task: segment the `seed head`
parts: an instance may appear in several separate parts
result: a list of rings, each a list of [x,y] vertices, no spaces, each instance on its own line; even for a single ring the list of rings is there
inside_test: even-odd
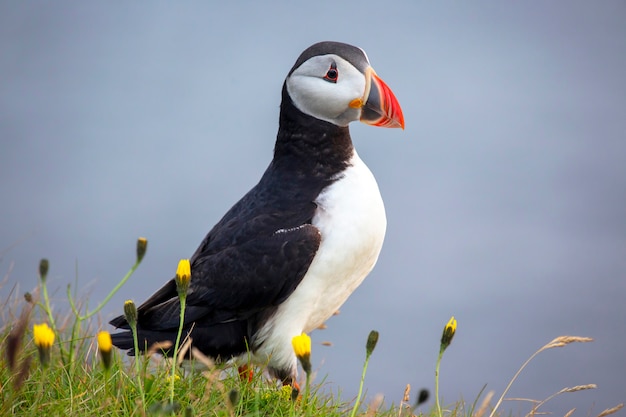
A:
[[[144,237],[140,237],[137,241],[136,251],[137,257],[137,263],[141,262],[147,250],[147,246],[148,242],[146,238]]]
[[[379,337],[379,332],[375,330],[373,330],[369,333],[368,338],[366,344],[366,356],[369,357],[372,353],[374,350],[377,344]]]
[[[124,314],[127,321],[129,325],[133,328],[136,326],[137,322],[137,309],[134,302],[131,300],[126,300],[124,304]]]
[[[45,282],[47,275],[49,267],[49,260],[44,258],[40,260],[39,268],[39,272],[40,278],[42,282]]]
[[[231,407],[234,408],[239,404],[240,398],[240,394],[237,390],[237,389],[234,388],[229,391],[228,396],[228,401]]]
[[[426,389],[420,389],[415,405],[416,407],[424,403],[428,400],[430,394],[428,390]]]

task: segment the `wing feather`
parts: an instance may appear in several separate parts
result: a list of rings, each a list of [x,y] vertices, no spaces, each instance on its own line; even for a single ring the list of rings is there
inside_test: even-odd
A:
[[[200,321],[205,325],[210,325],[245,319],[267,308],[276,306],[285,300],[295,289],[306,273],[319,247],[321,237],[318,229],[308,223],[294,228],[280,229],[266,236],[258,237],[233,246],[229,246],[218,252],[195,256],[191,268],[192,274],[187,299],[187,307],[185,313],[185,324]],[[175,283],[172,279],[139,307],[139,326],[155,330],[166,330],[178,327],[180,307]],[[110,323],[117,327],[125,327],[125,320],[119,317]]]

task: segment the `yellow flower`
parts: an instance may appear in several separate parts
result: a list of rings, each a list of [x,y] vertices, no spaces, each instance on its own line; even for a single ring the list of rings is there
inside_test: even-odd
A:
[[[189,287],[191,276],[191,272],[190,261],[187,259],[181,259],[179,262],[176,273],[176,277],[175,279],[177,287],[179,294],[186,294]]]
[[[103,365],[105,369],[109,369],[111,362],[112,346],[112,342],[110,333],[106,331],[100,331],[97,336],[98,344],[98,348],[102,361]]]
[[[297,357],[302,357],[308,355],[310,355],[311,351],[311,339],[305,332],[300,335],[292,338],[292,343],[294,351]]]
[[[53,343],[54,343],[55,335],[52,329],[45,323],[41,324],[35,324],[33,327],[34,342],[38,349],[41,363],[45,366],[49,363],[50,357],[50,349]]]
[[[457,327],[457,322],[454,316],[452,316],[446,326],[446,329],[454,335],[455,332]]]
[[[181,379],[181,377],[177,374],[176,374],[172,377],[171,375],[166,377],[166,382],[171,384],[172,380],[177,381]]]
[[[301,335],[292,337],[292,343],[293,349],[302,366],[303,369],[308,375],[311,371],[310,355],[311,353],[311,339],[304,331]]]
[[[137,241],[136,251],[137,255],[137,262],[141,262],[147,250],[147,239],[143,237],[139,237]]]
[[[37,347],[40,347],[49,349],[52,345],[54,343],[55,335],[51,328],[45,323],[41,324],[35,324],[33,328],[34,338],[35,343]]]
[[[137,309],[133,301],[131,300],[126,300],[124,304],[124,314],[127,321],[131,328],[135,328],[137,321]]]
[[[112,348],[112,342],[110,333],[106,331],[100,331],[97,336],[99,350],[103,352],[110,352]]]
[[[441,341],[441,345],[440,350],[442,351],[446,349],[450,344],[455,334],[457,326],[457,322],[453,315],[444,328],[442,335]]]
[[[191,273],[190,261],[187,259],[181,259],[179,262],[177,269],[176,276],[177,279],[182,282],[188,282],[190,281]]]

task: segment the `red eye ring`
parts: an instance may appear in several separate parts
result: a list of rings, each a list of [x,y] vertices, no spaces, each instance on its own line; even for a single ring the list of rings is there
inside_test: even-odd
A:
[[[335,63],[332,63],[329,69],[323,79],[329,82],[336,83],[338,79],[339,74]]]

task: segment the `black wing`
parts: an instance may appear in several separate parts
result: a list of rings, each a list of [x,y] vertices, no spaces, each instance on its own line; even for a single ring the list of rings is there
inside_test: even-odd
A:
[[[306,224],[294,229],[276,232],[270,236],[253,239],[241,245],[229,247],[217,253],[197,258],[192,265],[192,273],[185,314],[185,325],[201,319],[205,325],[245,319],[266,308],[278,305],[293,292],[304,276],[319,246],[320,240],[319,231],[313,226]],[[180,307],[173,279],[166,286],[140,307],[139,311],[141,327],[154,329],[170,329],[178,326]]]
[[[240,243],[225,247],[217,252],[210,243],[211,233],[192,259],[191,271],[192,273],[185,314],[185,325],[200,320],[207,325],[245,319],[266,308],[278,305],[292,293],[303,278],[319,247],[321,237],[318,229],[308,223],[288,229],[278,229],[270,234],[259,236]],[[164,330],[177,328],[179,321],[180,306],[174,280],[172,279],[138,308],[138,322],[141,329]],[[110,322],[117,327],[128,327],[125,318],[121,316]]]
[[[319,230],[310,224],[317,206],[314,201],[326,182],[291,176],[286,179],[277,174],[273,162],[259,183],[228,211],[207,235],[191,259],[191,279],[185,314],[185,328],[189,331],[193,323],[194,343],[206,354],[213,356],[227,356],[245,352],[250,339],[275,307],[292,293],[305,275],[320,245],[321,237]],[[149,345],[157,341],[174,339],[179,324],[180,306],[174,280],[171,280],[138,308],[138,323],[139,337]],[[130,332],[112,335],[115,346],[133,351]],[[128,328],[128,324],[122,315],[109,322],[115,327]]]

